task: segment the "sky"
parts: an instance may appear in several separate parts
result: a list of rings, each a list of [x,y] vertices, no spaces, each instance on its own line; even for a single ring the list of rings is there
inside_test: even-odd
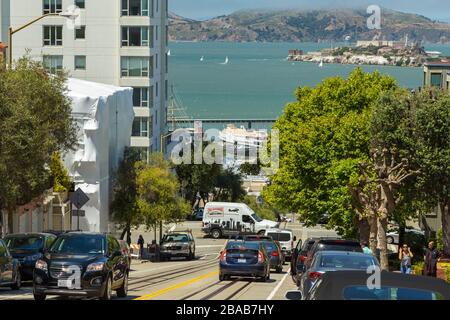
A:
[[[202,20],[221,15],[228,14],[241,9],[282,8],[303,8],[307,9],[318,8],[355,7],[355,6],[364,7],[374,4],[387,8],[412,13],[417,13],[433,19],[450,22],[450,0],[345,0],[169,0],[169,10],[179,15],[194,19]]]

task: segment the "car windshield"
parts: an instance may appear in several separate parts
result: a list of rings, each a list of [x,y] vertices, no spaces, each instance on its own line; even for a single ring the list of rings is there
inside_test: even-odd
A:
[[[345,269],[357,269],[366,270],[369,266],[373,266],[377,265],[377,264],[373,257],[369,256],[370,255],[364,256],[340,255],[322,255],[319,260],[317,264],[317,268],[322,268]]]
[[[105,254],[105,245],[103,237],[97,236],[67,236],[65,237],[59,237],[51,247],[50,252],[54,253],[67,254],[86,254],[90,255],[99,254]]]
[[[250,250],[254,250],[258,251],[259,249],[259,243],[255,242],[230,242],[232,243],[228,243],[226,249],[229,250],[234,250],[243,251]]]
[[[169,235],[166,235],[163,240],[163,242],[188,242],[189,240],[188,236],[184,234],[173,234]]]
[[[289,233],[283,232],[279,232],[281,233],[268,233],[267,235],[271,237],[272,237],[272,239],[283,242],[287,242],[291,240],[291,237]]]
[[[412,288],[395,287],[383,286],[380,288],[370,289],[366,286],[350,286],[343,289],[343,295],[344,299],[349,300],[443,300],[443,297],[440,293],[427,290]]]
[[[11,237],[7,237],[5,240],[6,244],[10,250],[10,251],[14,252],[15,251],[22,251],[20,250],[27,251],[36,252],[43,248],[44,244],[44,237],[40,236],[13,236]]]
[[[348,251],[361,252],[362,250],[360,244],[356,242],[348,242],[338,241],[334,242],[328,241],[327,242],[321,243],[319,244],[318,249],[320,251]]]

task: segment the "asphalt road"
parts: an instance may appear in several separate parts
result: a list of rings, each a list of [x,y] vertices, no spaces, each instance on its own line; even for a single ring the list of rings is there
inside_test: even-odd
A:
[[[134,260],[130,274],[128,299],[145,300],[283,300],[285,292],[296,288],[289,274],[289,262],[284,267],[282,273],[276,273],[272,271],[270,280],[266,282],[258,282],[251,279],[242,278],[219,282],[218,276],[219,254],[225,243],[225,239],[216,240],[204,237],[200,230],[201,222],[188,222],[177,227],[177,229],[191,228],[196,239],[196,259],[192,261],[176,260],[168,262],[153,263]],[[305,228],[298,224],[287,224],[287,228],[291,229],[298,238],[305,239],[312,236],[332,236],[336,233],[318,227],[314,228]],[[33,299],[31,284],[25,284],[20,291],[13,291],[7,288],[0,288],[0,300],[28,300]],[[60,299],[62,298],[49,296],[48,299]],[[112,299],[119,299],[115,295]]]

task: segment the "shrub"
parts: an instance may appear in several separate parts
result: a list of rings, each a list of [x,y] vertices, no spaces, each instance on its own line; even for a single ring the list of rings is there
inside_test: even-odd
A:
[[[53,192],[66,192],[70,190],[71,184],[70,178],[68,172],[63,163],[59,154],[60,153],[54,153],[51,157],[50,167],[53,181]]]
[[[424,266],[424,262],[422,261],[423,262],[418,262],[412,265],[412,271],[413,271],[415,275],[421,275],[423,274]]]
[[[446,274],[445,272],[446,276],[446,280],[449,284],[450,282],[450,267],[447,267],[446,270]]]
[[[443,251],[444,247],[443,242],[443,229],[441,229],[443,228],[439,229],[437,233],[437,237],[436,242],[437,248],[439,251]]]

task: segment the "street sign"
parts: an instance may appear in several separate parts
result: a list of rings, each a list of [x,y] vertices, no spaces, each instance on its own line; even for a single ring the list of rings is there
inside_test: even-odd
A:
[[[85,210],[72,210],[72,216],[81,217],[85,217],[86,215],[86,214]]]
[[[71,194],[70,199],[70,200],[72,203],[77,209],[81,209],[90,199],[79,187],[75,192]]]

